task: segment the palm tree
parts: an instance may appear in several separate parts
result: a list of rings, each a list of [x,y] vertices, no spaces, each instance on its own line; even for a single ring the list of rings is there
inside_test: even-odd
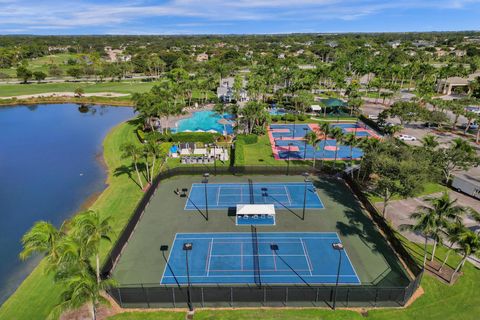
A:
[[[343,140],[344,136],[342,129],[338,127],[334,127],[331,131],[330,133],[330,137],[335,140],[335,148],[334,165],[336,169],[337,164],[338,146]]]
[[[350,158],[351,176],[353,180],[353,148],[358,146],[361,142],[358,138],[357,138],[355,133],[348,133],[343,139],[343,141],[346,145],[350,147]]]
[[[40,221],[35,223],[33,227],[28,232],[24,234],[21,241],[23,246],[23,249],[19,255],[20,259],[25,260],[30,257],[34,253],[40,253],[45,255],[49,263],[55,264],[58,260],[60,256],[59,241],[64,235],[63,226],[59,229],[58,229],[50,223],[44,221]]]
[[[421,140],[421,142],[424,148],[428,150],[432,150],[436,148],[439,144],[438,139],[436,136],[430,134],[426,134]]]
[[[325,160],[325,152],[326,142],[330,133],[332,129],[332,128],[328,122],[323,122],[320,126],[320,131],[323,135],[323,143],[322,162],[322,167]]]
[[[436,222],[434,217],[430,211],[416,211],[410,215],[410,218],[417,222],[414,224],[406,224],[400,225],[400,230],[408,230],[413,232],[417,232],[423,234],[424,238],[424,248],[423,267],[424,269],[426,264],[428,251],[427,247],[428,243],[428,238],[431,233],[435,227]]]
[[[74,228],[74,232],[78,238],[82,239],[82,243],[85,243],[95,256],[96,269],[96,275],[98,283],[100,283],[100,257],[99,259],[100,245],[101,241],[104,240],[111,242],[110,236],[113,234],[113,230],[110,224],[111,217],[109,216],[102,218],[98,211],[90,210],[76,216],[73,220],[72,224]]]
[[[305,136],[307,143],[308,144],[312,146],[314,151],[313,154],[313,166],[315,169],[316,155],[317,145],[319,140],[317,135],[315,131],[309,131]]]
[[[61,295],[62,302],[55,307],[49,315],[48,319],[58,319],[62,312],[69,310],[74,310],[79,308],[86,304],[90,304],[91,320],[96,320],[98,307],[100,304],[109,305],[109,301],[101,295],[101,292],[116,284],[114,280],[110,279],[102,280],[98,282],[94,274],[88,270],[80,268],[73,268],[70,276],[62,281],[62,287],[65,288]]]
[[[129,158],[133,161],[134,165],[136,171],[139,184],[142,190],[144,189],[138,166],[138,162],[142,153],[139,147],[136,146],[132,143],[125,143],[120,147],[121,153],[122,151],[121,158],[124,159]]]
[[[450,243],[448,247],[448,250],[445,258],[439,270],[441,272],[447,262],[454,245],[457,243],[459,235],[464,232],[465,228],[465,227],[461,221],[455,221],[455,222],[448,224],[445,228],[446,237]]]
[[[452,276],[450,281],[452,281],[454,277],[461,269],[464,265],[469,255],[475,254],[476,252],[480,250],[480,235],[466,228],[462,233],[458,235],[457,245],[460,247],[457,251],[461,252],[463,255],[462,259],[456,268]]]

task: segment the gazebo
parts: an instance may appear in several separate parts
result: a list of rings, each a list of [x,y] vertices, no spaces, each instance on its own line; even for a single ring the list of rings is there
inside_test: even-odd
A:
[[[327,108],[334,110],[334,112],[338,114],[339,113],[339,109],[347,106],[347,103],[342,100],[335,98],[330,98],[326,99],[323,99],[319,101],[325,106],[324,111],[324,115],[326,118],[326,112]]]

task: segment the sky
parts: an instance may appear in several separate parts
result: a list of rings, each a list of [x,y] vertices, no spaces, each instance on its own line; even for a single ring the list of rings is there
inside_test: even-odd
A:
[[[0,0],[0,34],[34,34],[59,35],[82,34],[253,34],[286,33],[386,32],[409,31],[439,31],[480,30],[480,0],[231,0],[53,0]]]

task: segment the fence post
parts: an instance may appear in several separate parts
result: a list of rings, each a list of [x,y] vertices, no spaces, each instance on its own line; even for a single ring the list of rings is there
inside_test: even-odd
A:
[[[346,307],[348,307],[349,303],[349,297],[350,289],[348,286],[347,290],[346,301]]]
[[[145,288],[143,283],[142,282],[141,286],[145,299],[145,300],[147,304],[147,308],[150,308],[150,303],[148,293],[148,288]]]
[[[287,306],[288,302],[288,287],[286,287],[285,290],[286,290],[285,293],[285,306]]]
[[[118,297],[120,306],[123,307],[123,303],[121,294],[121,290],[118,286],[117,290],[118,292]]]
[[[263,287],[264,295],[264,304],[266,307],[267,303],[266,288],[267,287]]]
[[[205,288],[201,287],[201,302],[203,308],[204,306],[204,289]]]
[[[316,291],[316,295],[315,302],[318,302],[319,296],[319,288],[317,287]]]
[[[377,303],[378,297],[379,288],[377,286],[376,288],[375,299],[374,303],[374,307],[377,307]]]
[[[176,308],[176,305],[175,292],[174,288],[172,286],[172,295],[173,301],[172,299],[173,305],[173,307]]]
[[[231,287],[230,290],[230,304],[232,308],[233,306],[233,287]]]

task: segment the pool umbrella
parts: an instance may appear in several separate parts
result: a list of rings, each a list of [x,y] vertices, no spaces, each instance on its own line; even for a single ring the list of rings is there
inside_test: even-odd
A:
[[[202,133],[206,131],[199,129],[194,132],[197,132]]]
[[[226,135],[226,126],[227,124],[231,124],[232,123],[228,120],[224,118],[223,118],[219,120],[218,123],[223,125],[224,126],[224,130],[223,131],[224,135]]]
[[[185,130],[182,132],[192,132],[192,130]]]
[[[217,133],[217,131],[212,129],[211,129],[206,132],[213,133]]]

